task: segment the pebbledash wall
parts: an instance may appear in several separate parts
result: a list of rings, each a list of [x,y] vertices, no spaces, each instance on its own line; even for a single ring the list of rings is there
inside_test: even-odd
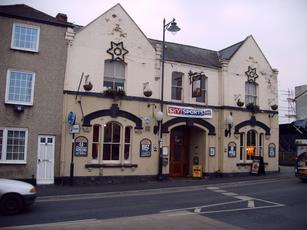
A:
[[[37,179],[42,183],[53,183],[54,176],[60,176],[61,121],[63,109],[63,90],[67,48],[67,29],[73,25],[25,5],[19,5],[0,6],[0,32],[3,36],[0,42],[1,61],[0,66],[0,177],[7,178],[17,178],[31,181],[35,183]],[[44,167],[49,168],[47,172]]]
[[[75,32],[73,39],[69,45],[64,88],[64,109],[62,121],[62,139],[60,177],[70,177],[71,163],[74,162],[74,176],[80,178],[102,179],[122,176],[140,178],[146,176],[154,177],[158,174],[159,158],[159,132],[157,125],[156,113],[160,110],[161,80],[161,41],[148,39],[121,6],[117,4],[92,22]],[[278,170],[278,118],[276,110],[277,96],[277,71],[271,67],[252,36],[249,36],[241,42],[219,51],[213,51],[185,45],[166,42],[166,55],[164,83],[163,134],[163,175],[187,177],[193,175],[193,165],[201,166],[202,175],[219,174],[250,173],[252,160],[260,156],[263,157],[266,171],[273,172]],[[199,97],[192,97],[193,84],[196,88],[198,82],[202,93]],[[76,115],[75,126],[70,125],[67,118],[69,113]],[[191,111],[195,115],[182,114],[182,111]],[[196,117],[195,113],[199,115],[206,113],[205,117]],[[256,106],[246,105],[253,101]],[[125,95],[119,95],[123,88]],[[144,92],[153,92],[146,96]],[[75,145],[72,150],[72,139]]]

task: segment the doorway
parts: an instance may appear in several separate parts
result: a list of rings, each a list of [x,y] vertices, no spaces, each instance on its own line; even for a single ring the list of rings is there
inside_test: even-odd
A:
[[[55,137],[53,136],[39,136],[38,139],[38,148],[37,169],[37,184],[53,184],[54,182],[54,155]]]
[[[193,126],[179,126],[171,129],[170,140],[170,152],[169,169],[169,173],[171,177],[185,177],[193,175],[193,165],[197,165],[201,167],[203,172],[205,169],[205,158],[207,146],[206,143],[207,132],[199,127]]]
[[[189,158],[190,160],[189,153],[189,127],[185,126],[180,126],[176,127],[171,130],[170,143],[170,176],[173,177],[183,177],[188,176],[189,172]]]

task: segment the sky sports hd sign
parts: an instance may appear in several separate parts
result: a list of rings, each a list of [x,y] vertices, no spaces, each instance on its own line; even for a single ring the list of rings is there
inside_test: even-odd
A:
[[[167,112],[168,116],[184,117],[197,118],[212,118],[213,114],[212,113],[212,109],[193,108],[191,107],[172,106],[167,106]]]

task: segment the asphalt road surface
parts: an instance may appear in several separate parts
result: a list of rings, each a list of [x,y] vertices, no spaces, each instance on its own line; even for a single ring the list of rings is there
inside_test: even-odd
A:
[[[294,177],[282,177],[280,178],[267,178],[259,180],[235,182],[230,182],[219,184],[172,188],[155,189],[139,191],[116,192],[93,194],[87,194],[45,197],[39,197],[34,206],[18,215],[12,216],[0,216],[0,229],[132,229],[200,229],[255,229],[259,230],[272,229],[307,229],[307,198],[306,194],[307,188],[307,183],[303,183]]]

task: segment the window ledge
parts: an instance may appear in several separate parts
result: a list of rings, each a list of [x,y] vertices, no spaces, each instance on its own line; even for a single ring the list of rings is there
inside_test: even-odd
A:
[[[18,47],[11,47],[11,50],[20,51],[26,52],[29,53],[39,53],[39,51],[37,50],[24,48]]]
[[[28,163],[25,161],[1,161],[0,159],[0,164],[15,165],[20,165],[24,164],[24,165]]]
[[[85,168],[135,168],[139,166],[136,164],[108,164],[105,163],[101,164],[85,164]]]
[[[240,167],[241,166],[250,166],[254,163],[252,162],[242,162],[235,164]],[[268,165],[268,163],[266,162],[264,162],[264,165]]]

